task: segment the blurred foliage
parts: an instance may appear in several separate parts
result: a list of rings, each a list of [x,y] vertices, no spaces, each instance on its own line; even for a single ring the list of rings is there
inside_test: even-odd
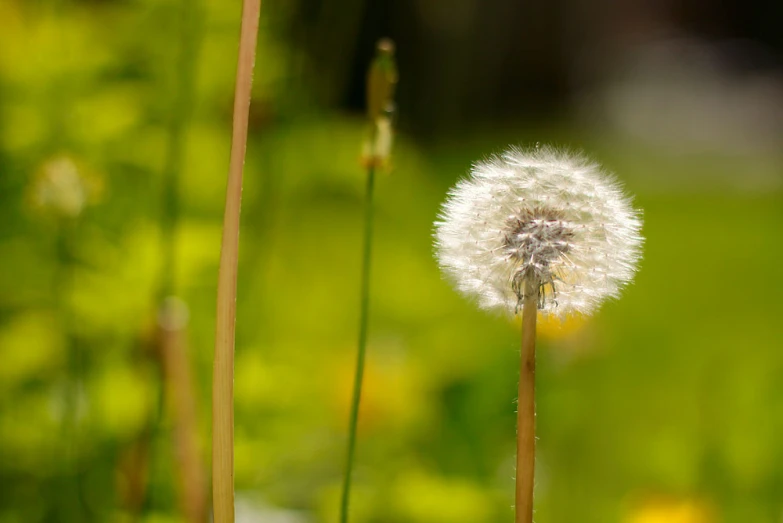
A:
[[[470,523],[511,521],[518,325],[479,311],[444,283],[432,256],[431,228],[446,190],[475,160],[512,142],[550,141],[586,148],[622,176],[645,212],[646,253],[636,284],[592,319],[542,327],[539,373],[537,522],[723,523],[778,522],[783,515],[783,330],[781,326],[783,197],[779,192],[731,191],[703,182],[683,191],[659,180],[707,174],[727,158],[675,158],[557,122],[543,126],[458,130],[448,139],[423,147],[403,133],[396,141],[392,174],[379,178],[370,337],[352,510],[355,522]],[[153,349],[159,282],[164,265],[161,231],[166,144],[175,100],[181,4],[176,0],[92,1],[87,2],[4,0],[0,5],[0,522],[132,521],[134,478],[149,476],[141,517],[148,522],[180,521],[170,415]],[[301,51],[281,25],[295,22],[283,7],[263,14],[244,194],[236,360],[236,480],[243,521],[334,521],[337,513],[358,316],[363,172],[358,161],[365,119],[313,102],[319,79],[301,67]],[[197,4],[198,57],[194,100],[179,183],[179,215],[174,234],[174,291],[190,305],[189,345],[203,463],[208,464],[215,292],[240,3],[205,0]],[[78,212],[45,213],[31,196],[53,162],[67,166],[66,187],[91,187]],[[137,446],[152,426],[149,453]]]

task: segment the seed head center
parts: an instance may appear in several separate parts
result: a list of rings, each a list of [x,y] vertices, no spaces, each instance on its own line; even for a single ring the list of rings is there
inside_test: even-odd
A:
[[[507,219],[504,237],[504,251],[510,261],[516,265],[512,278],[512,287],[521,303],[524,298],[525,281],[531,277],[540,290],[540,298],[544,299],[543,287],[547,284],[551,286],[553,295],[555,276],[552,271],[552,265],[563,257],[568,251],[574,233],[570,224],[565,220],[562,212],[546,207],[535,207],[521,210]]]

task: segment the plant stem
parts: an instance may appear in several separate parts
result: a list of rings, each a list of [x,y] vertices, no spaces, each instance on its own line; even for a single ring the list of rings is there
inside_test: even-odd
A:
[[[82,436],[79,416],[81,391],[83,379],[83,352],[73,331],[74,321],[68,298],[74,287],[74,275],[75,263],[73,249],[77,223],[71,219],[60,217],[57,224],[56,239],[56,255],[57,263],[54,284],[54,298],[66,342],[66,360],[63,422],[61,438],[64,443],[65,475],[69,486],[67,495],[68,503],[65,513],[67,516],[86,521],[91,519],[84,504],[83,491],[82,457],[81,452]]]
[[[517,431],[516,498],[516,523],[533,523],[533,503],[535,456],[535,357],[536,323],[538,307],[538,286],[529,278],[526,282],[522,316],[522,331],[519,386],[518,392]]]
[[[171,98],[172,113],[168,126],[168,139],[163,177],[161,216],[161,248],[163,260],[158,288],[157,302],[158,306],[176,290],[176,251],[176,235],[180,214],[179,186],[185,157],[186,133],[192,117],[196,70],[201,39],[202,18],[200,0],[181,0],[179,13],[180,21],[179,47],[175,70],[174,87]]]
[[[227,189],[217,295],[216,336],[213,375],[212,435],[213,481],[213,511],[214,523],[234,523],[234,462],[233,447],[234,415],[233,394],[236,297],[242,176],[246,148],[253,70],[261,4],[261,0],[243,0],[243,7],[234,106],[231,153]]]
[[[206,521],[206,483],[203,465],[198,449],[198,432],[195,401],[187,351],[187,331],[188,313],[186,304],[174,298],[170,298],[162,305],[159,323],[160,348],[166,392],[171,410],[174,451],[176,462],[180,507],[187,523],[202,523]]]
[[[366,189],[364,243],[361,281],[360,316],[358,350],[349,423],[348,445],[340,512],[340,523],[348,522],[348,514],[352,471],[355,452],[359,409],[361,396],[365,360],[369,307],[369,294],[371,259],[371,251],[373,231],[373,199],[375,168],[374,163],[370,162],[368,166]]]
[[[201,39],[202,21],[201,0],[180,0],[179,10],[176,14],[179,24],[177,37],[178,49],[173,69],[173,88],[170,93],[169,104],[172,109],[168,125],[168,133],[161,188],[160,247],[162,261],[155,299],[155,308],[163,308],[165,300],[176,293],[176,255],[177,231],[180,219],[180,200],[179,189],[186,149],[186,134],[192,118],[196,70]],[[158,446],[154,444],[162,431],[162,418],[164,410],[166,390],[165,386],[160,386],[149,418],[143,430],[132,444],[138,456],[138,466],[142,472],[131,478],[138,483],[129,490],[138,492],[139,504],[131,509],[135,515],[139,509],[146,516],[152,513],[159,501],[154,491],[147,493],[147,484],[156,481],[156,474],[160,469],[156,464]],[[140,345],[138,366],[142,367],[153,361],[155,381],[163,383],[165,376],[162,359],[149,360],[148,349]],[[164,336],[158,336],[155,342],[158,350],[157,356],[165,356]]]

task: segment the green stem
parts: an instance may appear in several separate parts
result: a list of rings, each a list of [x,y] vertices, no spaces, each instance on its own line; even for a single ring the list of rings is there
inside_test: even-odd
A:
[[[160,224],[160,247],[162,255],[162,264],[155,299],[155,308],[159,307],[167,297],[176,292],[176,234],[180,216],[179,187],[184,161],[186,132],[191,120],[195,86],[195,77],[201,39],[201,0],[181,0],[179,11],[178,55],[174,69],[173,89],[170,94],[170,103],[172,110],[168,125],[168,138],[163,173]],[[160,430],[165,401],[163,385],[158,390],[156,402],[143,433],[139,436],[141,444],[149,449],[147,457],[151,479],[155,479],[158,472],[156,465],[157,440]],[[153,511],[156,500],[155,491],[149,492],[143,488],[140,510],[145,516]],[[156,382],[163,383],[163,373],[158,365],[155,371]]]
[[[79,406],[79,396],[82,380],[82,353],[73,332],[73,321],[68,301],[68,297],[73,287],[74,267],[73,248],[72,243],[75,224],[66,218],[60,218],[57,225],[56,240],[57,271],[55,279],[55,301],[66,343],[67,355],[65,374],[65,395],[62,431],[62,440],[65,446],[64,455],[66,469],[65,474],[69,485],[68,502],[66,513],[80,520],[88,520],[88,515],[83,502],[80,445],[80,429],[78,416]]]
[[[201,38],[201,8],[199,0],[182,0],[180,10],[180,31],[179,54],[176,64],[175,88],[171,100],[173,110],[169,124],[168,140],[163,179],[163,200],[161,222],[161,246],[163,254],[163,263],[158,292],[158,304],[173,293],[175,288],[175,237],[179,214],[179,186],[182,170],[185,148],[185,135],[191,119],[195,87],[195,76]]]
[[[375,170],[375,166],[371,163],[368,168],[366,192],[364,243],[361,284],[361,295],[359,334],[357,360],[349,423],[349,430],[347,454],[340,512],[340,523],[348,522],[348,513],[353,465],[355,453],[358,418],[362,387],[365,361],[369,308],[369,294],[371,259],[371,253],[373,230],[373,197]]]

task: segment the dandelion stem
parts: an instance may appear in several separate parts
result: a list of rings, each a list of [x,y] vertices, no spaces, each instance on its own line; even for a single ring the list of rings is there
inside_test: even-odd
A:
[[[349,422],[348,446],[340,511],[340,523],[347,523],[352,473],[355,452],[358,418],[363,379],[368,325],[369,303],[369,294],[371,259],[371,251],[373,231],[373,199],[375,167],[372,162],[368,165],[364,224],[364,244],[361,283],[361,294],[359,334],[357,358]]]
[[[349,421],[348,445],[340,510],[340,523],[347,523],[353,466],[358,426],[358,419],[364,373],[369,309],[369,294],[374,211],[373,196],[376,169],[383,166],[388,157],[391,143],[389,115],[393,108],[392,97],[397,79],[396,67],[393,58],[394,46],[391,40],[383,38],[377,44],[376,55],[369,68],[367,82],[367,106],[370,126],[363,160],[367,168],[367,178],[364,223],[364,239],[360,299],[360,318],[358,348],[353,391]],[[384,146],[379,146],[379,142],[384,142]]]
[[[519,386],[518,392],[517,431],[516,501],[516,523],[533,523],[533,502],[535,455],[535,355],[536,323],[539,297],[537,284],[529,277],[526,281],[522,317],[522,331]]]
[[[213,513],[214,523],[234,523],[234,460],[233,447],[234,415],[233,394],[236,297],[242,174],[246,150],[253,70],[261,4],[261,0],[243,0],[243,6],[233,116],[232,140],[217,294],[216,337],[213,374],[212,445],[213,471]]]

